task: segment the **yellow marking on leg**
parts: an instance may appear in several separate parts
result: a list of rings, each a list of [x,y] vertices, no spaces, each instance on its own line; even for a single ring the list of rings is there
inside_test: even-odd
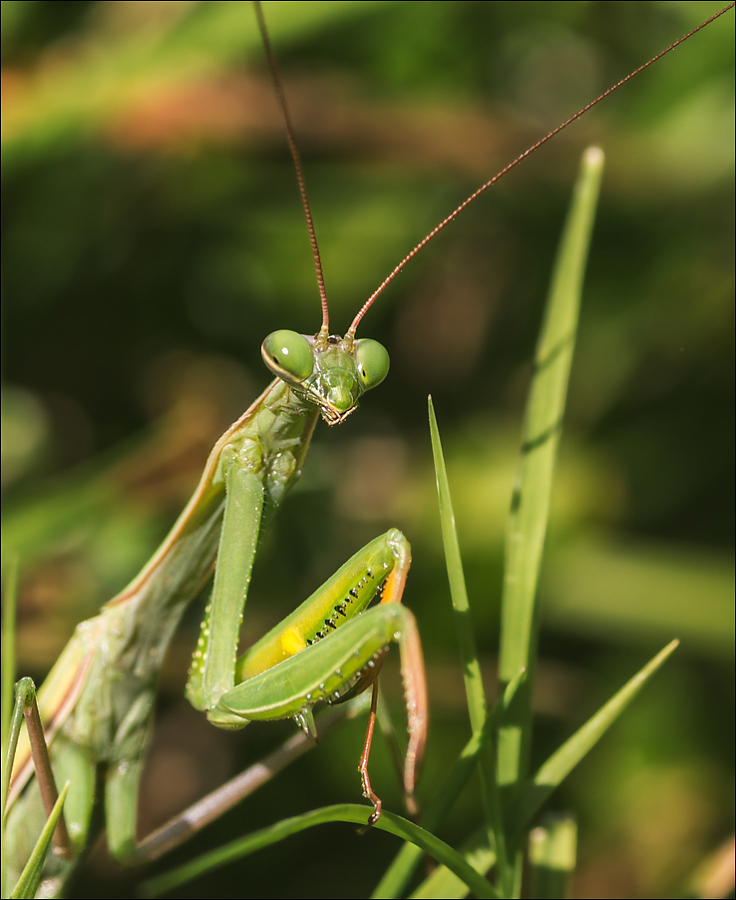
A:
[[[285,659],[292,656],[307,648],[307,644],[302,634],[294,628],[290,628],[280,637],[280,643]]]

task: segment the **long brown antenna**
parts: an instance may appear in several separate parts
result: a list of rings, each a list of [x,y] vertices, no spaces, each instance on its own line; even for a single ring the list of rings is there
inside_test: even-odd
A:
[[[358,325],[364,315],[376,299],[414,256],[418,254],[431,240],[451,222],[469,205],[522,161],[604,99],[637,75],[736,5],[732,2],[676,41],[593,100],[525,151],[472,194],[442,221],[408,253],[379,286],[363,305],[353,320],[348,333],[354,335]]]
[[[310,208],[307,196],[299,152],[294,138],[292,126],[281,81],[278,72],[260,1],[254,0],[255,10],[272,78],[281,109],[286,129],[289,146],[294,164],[307,223],[315,266],[322,310],[322,319],[321,334],[329,335],[329,314],[320,255]]]

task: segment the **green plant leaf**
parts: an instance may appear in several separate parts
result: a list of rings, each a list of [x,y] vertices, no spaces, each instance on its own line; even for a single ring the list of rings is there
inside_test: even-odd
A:
[[[503,712],[511,702],[526,673],[520,672],[514,680],[508,685],[503,697],[498,700],[489,714],[481,730],[472,736],[459,755],[457,760],[433,795],[424,812],[421,823],[424,829],[432,831],[439,826],[470,777],[483,747],[491,740]],[[399,852],[372,894],[373,900],[399,897],[422,856],[422,851],[417,844],[406,843]],[[489,846],[486,831],[485,842],[486,851]],[[493,850],[492,855],[495,861],[496,855]],[[469,860],[471,865],[477,869],[473,862]]]
[[[230,843],[187,864],[146,882],[144,888],[146,895],[153,897],[226,864],[240,859],[264,847],[275,843],[306,829],[329,822],[347,822],[365,826],[373,810],[364,806],[353,804],[338,804],[286,819]],[[391,833],[402,839],[410,841],[457,874],[478,897],[494,898],[499,896],[492,886],[467,863],[459,853],[427,831],[400,816],[384,811],[372,827]]]
[[[528,402],[518,474],[513,493],[507,530],[499,669],[500,682],[507,683],[520,668],[527,668],[530,677],[519,693],[499,731],[499,783],[503,786],[513,786],[523,778],[527,768],[531,734],[531,700],[538,615],[536,591],[547,523],[557,447],[562,424],[577,327],[583,280],[603,167],[603,154],[598,148],[589,148],[584,155],[558,252],[535,359],[535,369]]]
[[[461,556],[445,463],[438,426],[431,397],[428,402],[430,430],[437,486],[442,534],[458,644],[471,726],[474,734],[479,734],[487,719],[487,707]],[[505,865],[505,842],[501,813],[501,805],[496,786],[496,760],[495,747],[492,742],[484,742],[480,744],[478,756],[482,803],[488,831],[489,843],[494,845],[501,866]]]
[[[43,873],[43,866],[50,848],[56,826],[61,816],[65,799],[69,788],[69,782],[66,782],[57,800],[15,888],[11,894],[11,898],[33,898],[37,892]]]
[[[577,828],[575,818],[569,814],[548,816],[543,824],[532,830],[529,840],[529,857],[532,873],[531,896],[540,900],[559,900],[568,896],[570,876],[575,868],[576,860]]]
[[[542,765],[532,779],[523,786],[507,813],[508,834],[519,834],[549,796],[610,727],[679,644],[679,640],[673,640],[664,648],[628,682]]]

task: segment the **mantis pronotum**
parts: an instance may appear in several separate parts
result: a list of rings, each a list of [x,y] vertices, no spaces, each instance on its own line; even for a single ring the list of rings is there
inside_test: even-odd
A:
[[[329,270],[328,272],[328,278],[329,276]],[[313,190],[312,192],[314,192]]]

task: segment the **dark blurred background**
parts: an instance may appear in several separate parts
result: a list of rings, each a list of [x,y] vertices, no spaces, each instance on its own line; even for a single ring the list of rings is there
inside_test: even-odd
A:
[[[663,645],[678,636],[683,646],[553,800],[553,808],[578,811],[580,836],[576,897],[680,897],[701,865],[717,860],[733,831],[733,13],[664,59],[520,166],[420,255],[369,312],[359,330],[386,343],[393,362],[389,378],[340,429],[318,428],[303,476],[264,543],[247,608],[244,643],[265,632],[365,541],[395,524],[412,540],[414,563],[405,598],[418,617],[425,645],[433,719],[422,789],[428,793],[469,735],[444,570],[426,417],[426,394],[433,394],[443,436],[469,588],[490,688],[494,690],[504,530],[533,351],[552,260],[581,152],[591,142],[604,147],[607,169],[590,261],[540,591],[543,605],[535,759],[540,762]],[[41,679],[74,629],[138,571],[186,502],[215,438],[269,381],[258,352],[264,335],[278,327],[313,332],[320,326],[317,291],[296,183],[251,7],[233,2],[3,2],[3,437],[4,545],[22,558],[19,669]],[[562,120],[719,7],[709,2],[413,2],[264,3],[300,146],[324,265],[334,331],[343,332],[359,306],[409,249],[472,190]],[[142,832],[293,733],[291,722],[220,734],[187,708],[181,692],[201,613],[197,608],[178,636],[162,678],[160,724],[142,800]],[[391,838],[343,826],[310,832],[181,892],[180,896],[366,896],[397,847]],[[202,837],[197,850],[329,801],[357,801],[361,722],[334,736]],[[87,896],[129,896],[130,883],[98,852],[73,892]],[[438,834],[458,846],[478,811],[471,786]],[[400,796],[379,744],[372,777],[388,808],[401,810]],[[400,681],[388,672],[384,688],[400,715]]]

